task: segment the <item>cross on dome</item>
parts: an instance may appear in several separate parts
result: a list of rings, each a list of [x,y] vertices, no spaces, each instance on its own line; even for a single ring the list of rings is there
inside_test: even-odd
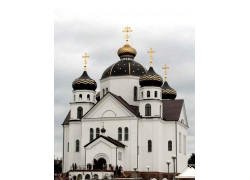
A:
[[[84,71],[86,71],[87,67],[86,69],[87,65],[87,58],[91,57],[87,55],[87,54],[86,52],[84,56],[81,57],[85,59],[84,62]]]
[[[147,51],[150,55],[150,67],[152,67],[152,64],[153,58],[152,54],[156,52],[154,51],[151,47],[149,51]]]
[[[129,32],[132,32],[132,29],[128,26],[124,28],[125,29],[121,31],[125,33],[126,33],[126,44],[128,44]]]
[[[161,68],[164,69],[165,75],[165,81],[167,81],[167,69],[169,69],[169,68],[165,63],[164,67]]]

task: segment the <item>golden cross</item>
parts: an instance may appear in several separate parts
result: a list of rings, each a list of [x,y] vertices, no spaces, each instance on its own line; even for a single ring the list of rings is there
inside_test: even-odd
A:
[[[166,64],[165,63],[164,67],[161,68],[164,69],[165,73],[165,81],[167,81],[167,69],[169,69],[169,66],[168,68]]]
[[[129,37],[128,33],[133,31],[132,30],[128,25],[127,27],[125,27],[123,31],[121,31],[126,33],[126,44],[128,44],[128,39]]]
[[[147,51],[150,55],[150,67],[152,67],[152,64],[153,58],[152,54],[156,52],[154,51],[151,47],[149,51]]]
[[[86,52],[84,56],[81,57],[84,58],[85,58],[84,65],[84,71],[86,71],[87,59],[87,58],[91,57],[87,55],[87,54]]]

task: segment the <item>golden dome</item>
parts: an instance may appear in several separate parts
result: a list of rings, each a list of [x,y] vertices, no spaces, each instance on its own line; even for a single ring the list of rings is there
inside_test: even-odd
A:
[[[125,44],[123,47],[118,50],[118,52],[117,52],[119,57],[126,57],[124,56],[131,57],[135,57],[137,53],[137,51],[132,47],[128,44]]]

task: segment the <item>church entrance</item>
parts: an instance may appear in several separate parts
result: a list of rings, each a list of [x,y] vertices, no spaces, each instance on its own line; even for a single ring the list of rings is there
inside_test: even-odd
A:
[[[99,169],[106,170],[107,168],[107,164],[105,159],[104,158],[100,158],[99,160],[94,159],[94,169]]]

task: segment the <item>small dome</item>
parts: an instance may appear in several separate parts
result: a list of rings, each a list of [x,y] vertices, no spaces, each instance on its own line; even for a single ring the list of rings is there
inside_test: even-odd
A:
[[[117,53],[119,57],[135,57],[137,53],[137,51],[132,47],[128,44],[126,44],[121,48],[119,49]]]
[[[145,74],[146,74],[147,71],[146,70],[141,64],[133,60],[121,60],[115,63],[110,66],[103,72],[101,80],[102,79],[107,78],[111,76],[124,76],[128,75],[135,76],[139,76],[139,77]]]
[[[107,130],[103,127],[101,130],[102,133],[105,133],[106,131]]]
[[[148,86],[154,86],[161,87],[161,86],[163,82],[163,81],[162,77],[155,72],[153,68],[154,67],[150,67],[146,74],[140,77],[140,78],[139,82],[141,87]]]
[[[171,88],[167,82],[168,81],[165,81],[162,87],[162,99],[175,99],[177,95],[177,92],[172,88]]]
[[[78,78],[74,80],[74,82],[72,84],[73,89],[76,90],[91,90],[95,91],[97,87],[97,85],[95,81],[89,77],[86,71],[84,71],[81,77]]]

